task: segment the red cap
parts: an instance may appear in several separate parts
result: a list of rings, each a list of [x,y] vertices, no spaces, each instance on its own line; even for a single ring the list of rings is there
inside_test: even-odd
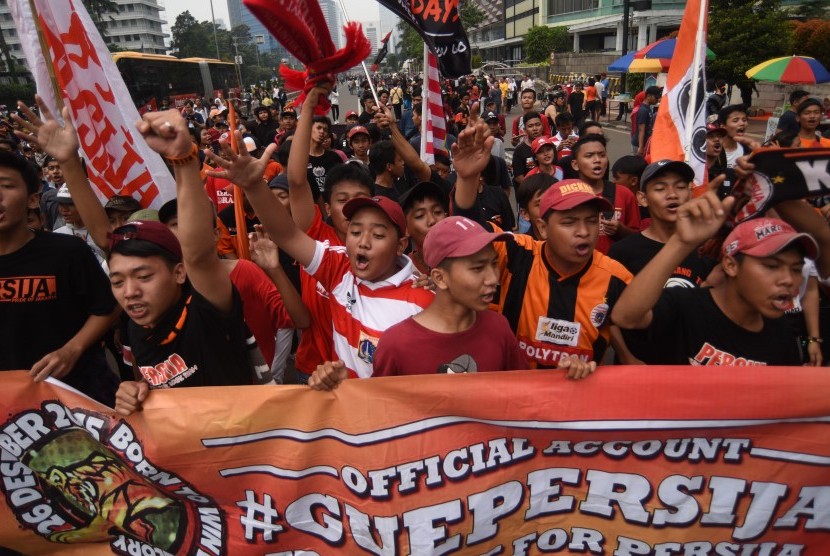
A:
[[[154,244],[163,248],[175,256],[178,260],[182,260],[183,256],[180,243],[171,230],[165,225],[158,221],[142,220],[137,220],[118,228],[114,231],[108,234],[110,251],[121,242],[133,239],[143,240]]]
[[[380,197],[360,197],[354,198],[346,203],[343,208],[343,213],[346,218],[350,220],[359,209],[366,207],[373,207],[378,208],[383,211],[399,232],[402,238],[406,233],[406,220],[401,207],[398,203],[386,197],[378,196]]]
[[[209,137],[211,142],[218,142],[222,134],[217,130],[214,128],[210,128],[206,131]]]
[[[553,138],[545,136],[540,136],[533,140],[531,147],[533,154],[537,153],[539,149],[546,145],[553,145],[555,149],[555,142]]]
[[[350,117],[358,117],[358,114],[354,111],[350,111],[346,113],[345,118],[346,119],[348,119]]]
[[[440,221],[429,230],[424,240],[423,247],[423,254],[424,260],[430,268],[434,268],[447,258],[463,257],[475,254],[494,241],[505,240],[512,236],[509,232],[493,233],[489,232],[479,224],[464,217],[452,216]]]
[[[347,139],[351,139],[355,135],[361,133],[366,135],[370,138],[370,135],[366,127],[358,125],[353,127],[348,131],[347,135]]]
[[[813,259],[818,257],[819,248],[815,240],[809,234],[796,232],[794,228],[782,220],[770,218],[761,218],[743,222],[736,226],[727,237],[723,245],[723,254],[731,256],[741,253],[754,257],[766,257],[776,254],[795,242],[799,243],[805,251],[807,257]]]
[[[540,200],[540,214],[544,219],[550,210],[568,210],[589,202],[594,202],[599,204],[602,211],[613,211],[614,208],[608,200],[601,196],[595,194],[590,186],[581,180],[575,179],[569,179],[557,182],[544,192]]]

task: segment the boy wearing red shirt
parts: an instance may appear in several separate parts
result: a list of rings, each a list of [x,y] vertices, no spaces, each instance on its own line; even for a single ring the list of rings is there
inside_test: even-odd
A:
[[[271,237],[288,254],[305,267],[305,271],[318,280],[329,296],[330,320],[333,340],[333,354],[352,377],[371,377],[374,354],[380,334],[389,327],[419,312],[431,302],[434,296],[431,292],[414,287],[415,267],[403,253],[407,243],[405,218],[399,204],[382,197],[358,197],[345,204],[341,213],[348,221],[348,232],[345,239],[345,248],[314,240],[292,221],[287,211],[270,192],[263,180],[251,177],[260,175],[262,166],[276,146],[269,146],[262,159],[252,159],[245,151],[234,157],[232,161],[218,160],[228,178],[243,188]],[[294,149],[305,150],[302,145],[292,145],[292,157]],[[289,182],[293,167],[291,158],[289,164]],[[320,316],[315,314],[313,319],[320,321]]]

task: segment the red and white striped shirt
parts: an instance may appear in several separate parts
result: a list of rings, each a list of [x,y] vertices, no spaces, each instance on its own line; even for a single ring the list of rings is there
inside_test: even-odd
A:
[[[350,262],[344,247],[317,242],[314,258],[305,270],[317,279],[330,294],[334,350],[335,355],[345,363],[351,377],[366,378],[372,376],[374,354],[379,338],[386,329],[406,319],[419,313],[433,301],[435,294],[422,288],[412,288],[416,278],[414,265],[406,256],[399,257],[398,263],[402,269],[384,281],[370,282],[359,279],[352,274]]]

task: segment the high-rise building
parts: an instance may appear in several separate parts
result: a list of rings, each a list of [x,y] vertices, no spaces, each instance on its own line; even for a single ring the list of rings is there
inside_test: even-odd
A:
[[[158,54],[164,54],[168,51],[164,40],[170,36],[162,30],[162,26],[167,24],[166,18],[160,14],[165,8],[154,0],[112,0],[118,6],[118,10],[101,14],[105,30],[104,41],[108,44],[113,44],[124,50]]]
[[[372,50],[368,58],[373,60],[376,56],[380,48],[380,42],[382,38],[380,35],[380,23],[376,21],[372,22],[364,22],[363,27],[365,35],[371,46]]]
[[[243,23],[249,28],[250,34],[254,39],[254,42],[260,53],[266,52],[275,54],[278,59],[293,59],[286,50],[271,34],[257,18],[242,4],[242,0],[227,0],[231,29]]]
[[[335,49],[339,49],[343,44],[341,28],[342,26],[341,21],[340,10],[336,0],[319,0],[319,3],[330,33]]]

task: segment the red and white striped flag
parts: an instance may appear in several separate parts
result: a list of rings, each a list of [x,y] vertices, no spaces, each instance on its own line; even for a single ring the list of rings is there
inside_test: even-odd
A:
[[[669,72],[665,89],[655,123],[651,143],[651,161],[657,161],[665,159],[684,161],[695,170],[695,185],[701,185],[706,182],[706,136],[704,94],[708,0],[690,0],[686,6]]]
[[[37,90],[53,114],[60,115],[47,65],[51,62],[63,102],[68,108],[79,137],[89,179],[99,198],[104,201],[117,194],[133,196],[146,208],[159,208],[164,202],[175,197],[175,182],[158,154],[151,150],[134,126],[140,117],[123,80],[105,44],[80,0],[32,0],[49,55],[45,60],[42,53],[35,20],[32,15],[29,0],[10,0],[9,5],[27,62],[35,78]]]
[[[421,153],[422,160],[431,165],[435,162],[435,154],[441,154],[447,157],[446,138],[447,134],[440,83],[440,77],[436,56],[424,45],[425,88],[424,101],[422,108]]]

